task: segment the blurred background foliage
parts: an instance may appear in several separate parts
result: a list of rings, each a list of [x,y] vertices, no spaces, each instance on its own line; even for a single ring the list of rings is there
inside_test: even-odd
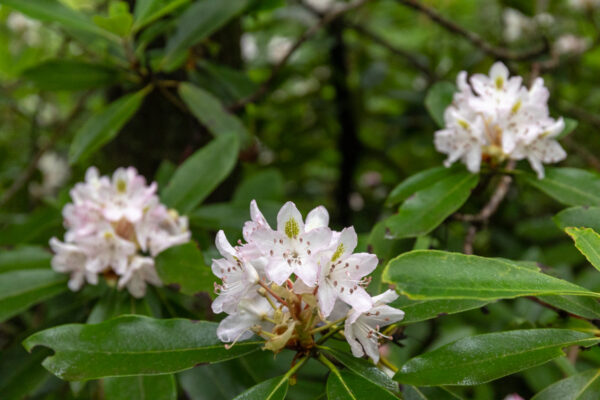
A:
[[[361,246],[375,252],[383,262],[414,247],[462,251],[468,225],[452,217],[425,238],[386,241],[384,228],[376,223],[396,211],[384,204],[390,190],[409,175],[441,164],[443,158],[433,147],[433,134],[438,127],[427,111],[427,91],[438,81],[454,82],[458,71],[485,72],[498,57],[410,6],[414,1],[374,0],[327,21],[335,7],[344,8],[349,2],[328,0],[292,0],[232,1],[230,7],[239,9],[200,39],[177,42],[173,39],[200,25],[199,15],[185,17],[190,9],[208,1],[161,1],[159,6],[174,4],[173,9],[142,26],[143,6],[151,1],[64,0],[61,4],[89,18],[91,29],[80,30],[52,18],[32,19],[10,7],[15,1],[1,0],[0,23],[0,247],[10,248],[16,244],[45,245],[51,235],[62,236],[60,209],[68,200],[68,191],[90,165],[97,165],[105,175],[120,166],[132,165],[164,187],[178,164],[225,129],[234,129],[241,135],[241,150],[233,173],[196,209],[190,212],[191,228],[208,261],[213,233],[222,227],[232,239],[240,237],[242,224],[248,217],[248,202],[255,197],[271,222],[283,201],[292,199],[304,212],[321,203],[330,210],[334,229],[353,224],[361,237]],[[570,157],[561,165],[599,170],[600,93],[597,89],[600,66],[600,17],[595,9],[577,9],[567,0],[435,0],[419,3],[497,47],[514,53],[533,52],[523,60],[504,58],[513,72],[528,81],[542,75],[551,92],[552,115],[578,120],[577,128],[562,142]],[[557,202],[517,181],[496,214],[478,230],[474,242],[474,254],[540,262],[545,271],[598,292],[600,281],[551,217],[562,208]],[[566,326],[577,322],[526,299],[491,304],[482,309],[414,324],[405,330],[399,346],[390,346],[391,359],[399,364],[414,355],[468,335],[516,328]],[[240,378],[243,360],[198,368],[182,374],[180,381],[190,399],[227,399],[256,382]],[[563,359],[487,384],[461,390],[468,398],[497,399],[516,391],[526,398],[559,378],[573,373],[573,364]],[[142,102],[104,142],[77,158],[73,145],[79,132],[90,128],[89,122],[115,100],[145,89]],[[54,322],[51,304],[0,325],[0,347],[8,347],[26,332]],[[476,213],[489,198],[495,174],[484,175],[463,211]],[[69,391],[50,391],[62,383],[49,377],[36,393],[39,398],[64,398]],[[209,375],[233,382],[204,391],[202,383]],[[597,348],[568,357],[599,361],[600,353]],[[294,398],[318,398],[321,390],[296,389]],[[286,54],[304,34],[315,29],[287,59]],[[201,94],[186,92],[181,81],[202,89]],[[237,116],[242,124],[221,119],[222,112]],[[209,167],[197,174],[214,174]],[[54,302],[68,302],[71,294]],[[118,110],[127,112],[127,105],[120,104]]]

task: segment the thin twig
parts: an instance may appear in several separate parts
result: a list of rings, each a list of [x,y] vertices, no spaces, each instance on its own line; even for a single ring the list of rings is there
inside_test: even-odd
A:
[[[67,129],[83,108],[90,93],[88,92],[81,96],[73,109],[70,113],[55,129],[48,142],[43,145],[33,157],[28,165],[15,180],[11,186],[5,191],[0,199],[0,207],[2,207],[8,203],[12,198],[29,180],[35,171],[42,156],[53,147],[59,139],[67,130]]]
[[[517,52],[506,48],[493,45],[485,40],[477,34],[468,30],[445,18],[435,10],[427,6],[416,0],[397,0],[398,2],[419,12],[425,15],[442,27],[448,31],[461,36],[486,53],[496,58],[506,60],[519,61],[532,59],[544,54],[549,50],[549,46],[546,41],[540,46],[528,50]]]
[[[244,98],[234,103],[228,107],[228,111],[235,111],[250,103],[257,101],[267,93],[282,68],[286,65],[290,58],[303,44],[317,33],[328,24],[340,17],[347,12],[357,8],[368,2],[370,0],[355,0],[342,7],[332,9],[327,13],[317,22],[303,33],[290,48],[283,58],[273,66],[268,77],[259,87],[255,92]]]

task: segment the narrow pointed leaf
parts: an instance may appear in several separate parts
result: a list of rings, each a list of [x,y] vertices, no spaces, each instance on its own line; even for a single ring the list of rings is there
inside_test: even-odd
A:
[[[52,297],[67,290],[67,277],[63,274],[59,274],[51,270],[37,269],[31,270],[16,270],[5,272],[0,274],[0,322],[12,317],[36,304]]]
[[[548,295],[572,295],[600,297],[600,294],[588,291],[587,289],[508,260],[487,258],[433,250],[419,250],[405,253],[390,261],[383,271],[383,281],[396,286],[396,290],[412,299],[465,299],[488,300],[525,296]]]
[[[49,269],[52,256],[47,250],[41,247],[33,246],[23,246],[10,250],[3,250],[0,254],[0,273],[16,270],[35,269]]]
[[[12,8],[32,18],[45,22],[59,24],[66,28],[96,34],[116,41],[117,37],[93,24],[86,16],[64,5],[59,0],[0,0],[0,5],[4,5]]]
[[[204,258],[200,250],[195,243],[191,242],[186,244],[168,249],[157,256],[156,261],[156,265],[157,271],[163,283],[188,295],[193,295],[200,292],[213,292],[215,279],[209,266],[205,265]]]
[[[577,248],[596,269],[600,270],[600,235],[591,228],[581,228],[569,227],[564,230],[573,239]]]
[[[474,300],[451,300],[447,299],[441,300],[413,300],[401,295],[397,300],[389,305],[402,310],[406,313],[404,319],[397,324],[400,325],[408,325],[413,323],[447,315],[461,312],[482,307],[489,303],[488,301]]]
[[[101,112],[91,117],[80,129],[76,134],[71,145],[69,152],[69,159],[72,165],[84,159],[113,139],[127,122],[133,117],[142,104],[143,100],[150,90],[148,87],[138,92],[127,95],[119,99],[112,103]]]
[[[597,400],[600,392],[600,369],[591,369],[559,381],[549,386],[534,396],[531,400]]]
[[[250,341],[238,343],[228,351],[216,335],[217,324],[212,322],[177,319],[160,320],[141,316],[128,315],[93,325],[74,324],[64,325],[39,332],[26,339],[23,344],[28,351],[37,346],[49,347],[54,351],[54,355],[45,359],[42,365],[63,380],[84,380],[120,376],[168,374],[191,368],[198,364],[223,361],[247,354],[258,349],[258,343]]]
[[[574,345],[587,347],[599,343],[600,339],[586,333],[564,329],[529,329],[486,334],[461,339],[432,351],[413,358],[404,364],[394,378],[401,383],[420,386],[459,385],[475,385],[491,381],[546,362],[563,355],[562,348]]]
[[[56,91],[81,90],[97,88],[107,86],[115,82],[118,77],[117,71],[111,68],[106,66],[73,60],[50,60],[26,70],[23,74],[24,78],[34,83],[36,87],[42,90]]]
[[[160,18],[171,13],[181,7],[189,3],[192,0],[142,0],[136,2],[136,7],[134,13],[135,20],[132,30],[136,32]]]
[[[564,210],[555,215],[553,219],[556,224],[563,230],[568,227],[591,228],[597,232],[600,232],[600,207],[589,207],[585,206],[583,207],[572,207]]]
[[[249,0],[230,0],[226,1],[218,0],[201,0],[191,5],[179,18],[177,22],[177,30],[173,36],[168,40],[163,66],[168,70],[172,68],[171,63],[179,58],[181,53],[210,35],[244,10],[249,3]]]
[[[468,198],[472,188],[476,186],[479,179],[478,175],[472,174],[465,170],[460,170],[440,180],[433,185],[415,193],[403,203],[398,212],[386,220],[386,227],[390,230],[390,234],[395,238],[415,237],[427,234],[438,226],[449,216],[461,207]]]
[[[234,134],[238,135],[242,143],[249,141],[249,135],[241,121],[234,115],[225,110],[222,104],[218,99],[208,92],[192,84],[184,83],[179,86],[179,93],[181,97],[195,117],[215,136],[227,134]]]
[[[443,387],[418,387],[406,385],[403,391],[404,400],[462,400],[462,398],[456,394]]]
[[[451,175],[458,170],[462,166],[448,168],[441,166],[428,169],[420,172],[409,177],[396,186],[391,192],[387,198],[386,203],[388,206],[392,206],[405,200],[418,191],[425,189],[433,185],[439,181]]]
[[[600,319],[600,303],[597,298],[578,296],[538,296],[539,300],[549,304],[560,309],[579,316],[590,319]]]
[[[177,392],[175,379],[173,375],[155,375],[153,376],[135,376],[129,377],[107,378],[103,380],[103,385],[105,396],[105,400],[177,400]]]
[[[545,179],[538,179],[534,174],[524,174],[520,175],[525,182],[530,185],[535,187],[554,199],[563,204],[573,206],[600,206],[600,174],[585,170],[573,168],[546,168]]]
[[[169,184],[164,190],[161,196],[164,203],[184,214],[190,212],[197,206],[226,178],[233,169],[237,161],[239,146],[239,138],[235,135],[223,135],[218,137],[189,157],[176,171]]]
[[[284,400],[288,389],[288,377],[283,376],[270,379],[260,383],[250,388],[234,398],[234,400]]]
[[[385,400],[396,400],[399,398],[379,386],[356,374],[347,370],[332,371],[329,376],[326,389],[328,400],[368,400],[372,399]]]

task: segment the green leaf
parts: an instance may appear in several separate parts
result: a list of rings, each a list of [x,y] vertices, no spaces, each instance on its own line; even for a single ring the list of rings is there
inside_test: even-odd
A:
[[[404,400],[461,400],[461,397],[451,392],[447,389],[443,387],[418,387],[406,385],[403,391]]]
[[[560,309],[579,316],[590,319],[600,319],[600,304],[596,298],[577,296],[538,296],[539,300],[549,304]]]
[[[21,245],[31,243],[48,243],[48,238],[63,231],[62,225],[63,219],[59,209],[48,207],[39,207],[34,211],[18,217],[8,225],[3,225],[0,231],[0,244],[5,245]]]
[[[431,186],[441,180],[451,175],[456,171],[458,167],[454,167],[447,168],[442,166],[428,169],[420,172],[409,177],[396,186],[389,195],[386,201],[386,205],[391,206],[395,205],[407,199],[415,193]]]
[[[546,168],[545,179],[538,179],[534,174],[524,174],[518,175],[528,184],[535,187],[554,199],[563,204],[573,206],[600,206],[600,175],[594,172],[573,168]]]
[[[33,392],[47,380],[51,376],[40,364],[43,359],[51,353],[46,349],[29,355],[21,346],[17,345],[7,349],[2,350],[0,357],[0,391],[3,400],[16,400],[30,397],[25,395]]]
[[[596,400],[600,391],[600,369],[590,369],[559,381],[549,386],[534,396],[531,400]]]
[[[288,377],[283,376],[270,379],[260,383],[252,387],[234,398],[234,400],[284,400],[288,389]]]
[[[594,229],[596,232],[600,231],[600,207],[572,207],[564,210],[555,215],[553,219],[558,226],[563,230],[568,227],[585,227]]]
[[[389,305],[402,310],[406,313],[404,319],[397,324],[400,325],[408,325],[417,322],[439,317],[446,315],[458,313],[469,310],[480,308],[489,303],[488,301],[472,300],[412,300],[404,296],[401,296]]]
[[[569,227],[564,230],[574,241],[577,248],[596,269],[600,270],[600,235],[591,228],[583,228]]]
[[[36,304],[52,297],[67,290],[67,277],[63,274],[59,274],[51,270],[37,269],[31,270],[17,270],[6,272],[0,274],[0,322],[12,317]]]
[[[179,85],[179,94],[183,100],[197,119],[215,136],[230,134],[234,134],[238,135],[242,143],[247,143],[250,137],[244,126],[237,117],[226,110],[218,99],[208,92],[190,83],[183,83]]]
[[[230,0],[226,1],[218,0],[201,0],[191,5],[179,18],[177,22],[177,30],[174,35],[170,38],[167,44],[165,57],[162,64],[167,71],[173,68],[173,62],[179,58],[182,53],[213,33],[243,11],[250,2],[247,0]]]
[[[491,381],[546,362],[563,355],[562,348],[573,345],[590,346],[600,342],[600,338],[594,337],[582,332],[563,329],[528,329],[478,335],[461,339],[432,351],[413,358],[404,364],[394,378],[401,383],[420,386],[459,385],[475,385]]]
[[[238,343],[228,351],[216,335],[217,323],[179,319],[160,320],[141,316],[128,315],[119,317],[99,324],[88,325],[80,324],[68,324],[38,332],[26,339],[23,344],[28,351],[37,346],[45,346],[54,350],[54,355],[44,360],[42,365],[63,380],[86,380],[106,377],[165,374],[181,371],[202,363],[217,362],[238,357],[258,349],[259,342],[248,341]]]
[[[118,74],[115,69],[105,66],[81,61],[71,60],[50,60],[23,71],[23,78],[33,82],[40,90],[58,91],[81,90],[97,88],[107,86],[112,84],[118,79]]]
[[[59,24],[66,28],[90,33],[102,36],[112,40],[118,40],[115,36],[93,24],[86,16],[67,6],[56,0],[0,0],[0,4],[10,7],[32,18],[45,22]]]
[[[163,283],[168,286],[175,287],[183,293],[189,295],[193,295],[200,292],[212,292],[214,288],[215,277],[212,274],[210,267],[205,264],[202,253],[195,243],[189,241],[189,243],[167,249],[158,255],[156,259],[156,265],[157,271]]]
[[[460,208],[468,198],[472,189],[478,184],[479,175],[472,174],[465,170],[461,170],[443,178],[433,185],[417,192],[403,203],[398,213],[387,219],[386,226],[390,231],[391,235],[396,238],[414,237],[427,234],[438,226],[450,215]]]
[[[285,194],[283,174],[278,170],[273,168],[263,170],[243,180],[237,187],[232,198],[232,202],[238,204],[245,206],[249,210],[249,204],[253,199],[259,202],[263,200],[278,201],[282,201]]]
[[[327,383],[327,398],[330,400],[368,400],[372,399],[383,400],[396,400],[399,398],[394,395],[366,379],[347,370],[343,370],[339,371],[335,370],[330,373]]]
[[[457,90],[456,86],[450,82],[438,82],[431,87],[428,91],[425,100],[425,105],[430,115],[439,127],[445,127],[444,118],[444,113],[446,109],[452,102],[454,94]]]
[[[563,130],[555,139],[558,140],[562,139],[570,134],[576,129],[578,125],[578,121],[570,118],[564,118],[564,120],[565,126]]]
[[[164,203],[184,214],[190,212],[197,206],[226,178],[236,165],[239,148],[239,138],[235,135],[221,135],[189,157],[176,171],[169,184],[164,190],[161,197]]]
[[[157,375],[155,376],[139,376],[110,378],[106,378],[103,385],[105,396],[105,400],[176,400],[177,396],[176,382],[173,375]]]
[[[141,106],[144,99],[151,89],[148,87],[138,92],[124,96],[112,103],[102,111],[89,119],[76,134],[70,147],[69,154],[70,163],[74,164],[88,157],[97,150],[114,138],[122,128],[133,116]]]
[[[188,4],[191,0],[138,0],[135,7],[134,16],[135,21],[132,30],[136,32],[162,17],[173,12],[184,5]]]
[[[16,270],[37,269],[49,269],[52,256],[48,251],[41,247],[33,246],[23,246],[10,250],[3,250],[0,254],[0,273]]]
[[[432,250],[416,250],[401,255],[389,262],[383,273],[383,281],[396,285],[396,290],[414,299],[466,299],[489,300],[540,295],[570,295],[600,297],[600,294],[594,293],[574,284],[542,273],[509,260],[493,259],[476,256]]]
[[[387,374],[377,367],[371,362],[361,358],[357,358],[347,352],[335,348],[322,346],[321,349],[337,360],[354,373],[390,392],[394,393],[399,390],[398,384],[391,379]]]

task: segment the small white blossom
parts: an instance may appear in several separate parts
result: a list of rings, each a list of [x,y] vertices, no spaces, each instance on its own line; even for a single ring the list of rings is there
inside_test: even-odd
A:
[[[475,74],[467,82],[467,74],[463,71],[457,77],[458,92],[454,96],[453,102],[444,113],[445,128],[436,132],[434,142],[437,150],[448,155],[444,165],[448,166],[458,160],[466,164],[468,170],[474,173],[478,172],[482,161],[487,160],[501,162],[507,159],[521,160],[527,158],[540,179],[544,177],[543,163],[552,163],[560,161],[567,155],[555,139],[565,126],[561,117],[557,120],[550,117],[547,102],[550,95],[541,78],[537,78],[529,89],[522,85],[522,78],[517,76],[510,77],[508,70],[504,64],[497,62],[491,67],[489,75]]]
[[[277,64],[283,60],[288,54],[290,52],[293,45],[293,41],[289,38],[281,36],[273,36],[269,41],[267,45],[267,57],[269,62],[273,64]]]
[[[581,54],[588,50],[590,46],[589,41],[584,38],[576,36],[572,34],[566,34],[559,37],[554,44],[553,50],[560,55],[576,55]]]
[[[61,272],[70,272],[72,279],[68,286],[73,290],[79,290],[86,279],[88,283],[97,284],[97,274],[115,273],[119,278],[117,284],[119,289],[127,288],[134,297],[143,297],[148,283],[157,286],[162,284],[155,270],[154,257],[167,248],[185,243],[190,240],[186,217],[181,217],[173,210],[169,210],[161,204],[156,194],[157,187],[155,183],[147,185],[145,179],[133,168],[121,168],[115,171],[112,178],[101,176],[96,168],[92,167],[87,170],[84,182],[76,184],[71,192],[72,203],[66,205],[63,210],[64,223],[67,229],[65,236],[66,244],[53,237],[50,243],[53,250],[56,254],[52,263],[54,270]]]
[[[379,361],[379,354],[378,341],[383,336],[380,332],[380,328],[402,320],[404,317],[404,312],[395,308],[385,305],[397,299],[398,295],[391,289],[379,295],[372,298],[373,306],[370,310],[362,313],[352,309],[345,323],[345,335],[350,345],[352,353],[356,357],[360,357],[366,354],[376,363]]]
[[[38,168],[42,175],[42,179],[41,183],[35,182],[29,186],[29,190],[32,195],[39,198],[43,197],[56,195],[57,191],[65,185],[70,175],[69,165],[66,159],[60,155],[54,152],[46,152],[40,158],[38,162]]]
[[[42,35],[40,31],[41,25],[39,21],[30,18],[18,12],[11,12],[7,19],[6,24],[11,31],[21,36],[24,42],[29,46],[35,46],[41,43],[42,39]]]
[[[228,343],[250,338],[253,334],[252,328],[259,327],[267,331],[271,330],[273,324],[265,319],[271,319],[274,313],[273,309],[267,300],[263,297],[256,294],[241,301],[238,306],[236,312],[229,315],[219,324],[217,331],[217,335],[221,341]]]
[[[572,8],[577,10],[586,11],[590,10],[596,7],[600,6],[600,0],[569,0],[569,3]]]
[[[249,33],[243,33],[240,40],[240,45],[242,57],[247,63],[254,60],[258,57],[259,51],[257,41],[255,36]]]

